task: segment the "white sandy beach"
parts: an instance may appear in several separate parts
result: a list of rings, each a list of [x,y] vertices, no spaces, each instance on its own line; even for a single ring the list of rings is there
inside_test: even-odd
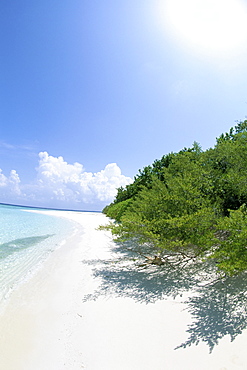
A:
[[[175,350],[174,348],[184,342],[188,337],[186,330],[192,319],[182,300],[169,298],[146,304],[137,300],[130,293],[130,297],[106,293],[94,300],[82,300],[89,294],[93,294],[101,285],[101,276],[96,277],[93,273],[97,261],[110,259],[114,260],[113,243],[108,232],[95,230],[97,226],[107,222],[106,217],[99,213],[67,212],[63,211],[43,211],[51,214],[68,218],[78,222],[75,234],[70,236],[64,245],[51,254],[35,275],[13,292],[0,317],[0,370],[77,370],[81,369],[94,370],[223,370],[247,369],[247,330],[239,335],[231,343],[228,335],[221,339],[210,355],[207,344],[200,344]]]

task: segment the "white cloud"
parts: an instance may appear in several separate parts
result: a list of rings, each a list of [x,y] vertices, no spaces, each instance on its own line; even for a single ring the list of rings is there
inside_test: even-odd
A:
[[[8,199],[14,199],[15,197],[19,197],[21,193],[20,186],[20,180],[18,175],[15,170],[11,170],[9,175],[8,177],[3,174],[1,168],[0,171],[0,191],[1,199],[3,199],[6,203]]]
[[[0,201],[7,202],[6,198],[16,199],[16,203],[20,203],[38,206],[60,208],[85,209],[97,210],[102,208],[113,200],[117,192],[117,188],[124,186],[132,182],[132,179],[121,174],[121,170],[116,163],[107,164],[104,169],[96,173],[86,172],[81,163],[68,164],[61,156],[57,157],[50,156],[47,152],[40,152],[36,179],[30,184],[20,184],[20,180],[16,171],[12,171],[8,178],[0,172]],[[3,195],[2,188],[8,189],[8,192]]]
[[[0,170],[0,187],[5,187],[7,183],[7,178],[3,173],[2,175],[2,170]]]

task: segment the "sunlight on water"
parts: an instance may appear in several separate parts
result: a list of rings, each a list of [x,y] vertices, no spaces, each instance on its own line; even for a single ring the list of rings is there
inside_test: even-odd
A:
[[[42,263],[46,259],[50,253],[63,244],[64,240],[68,234],[73,232],[74,224],[67,220],[52,216],[29,212],[25,209],[20,207],[0,205],[0,302],[8,297],[10,292],[17,286],[31,275]]]

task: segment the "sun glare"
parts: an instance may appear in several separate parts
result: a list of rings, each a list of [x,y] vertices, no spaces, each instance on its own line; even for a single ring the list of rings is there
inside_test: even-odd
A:
[[[201,54],[222,57],[228,56],[232,53],[240,53],[246,50],[247,46],[247,6],[242,0],[176,0],[163,0],[162,9],[162,18],[165,19],[165,24],[169,31],[175,36],[177,40],[185,46]]]

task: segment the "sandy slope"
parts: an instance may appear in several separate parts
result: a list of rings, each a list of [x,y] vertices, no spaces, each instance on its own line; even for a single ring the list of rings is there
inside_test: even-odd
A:
[[[246,330],[231,343],[228,337],[223,338],[210,354],[207,346],[203,344],[176,350],[173,349],[187,339],[186,329],[191,320],[190,315],[181,301],[169,298],[146,304],[133,298],[106,293],[95,300],[82,300],[86,295],[93,294],[100,286],[102,278],[94,276],[93,271],[98,260],[115,259],[112,250],[113,243],[108,232],[94,230],[98,225],[107,222],[103,214],[91,213],[47,211],[56,215],[72,219],[78,223],[75,235],[70,236],[64,245],[52,253],[41,269],[27,282],[14,292],[0,318],[0,370],[71,370],[75,369],[100,370],[219,370],[247,369],[247,355],[246,351],[247,335]]]

